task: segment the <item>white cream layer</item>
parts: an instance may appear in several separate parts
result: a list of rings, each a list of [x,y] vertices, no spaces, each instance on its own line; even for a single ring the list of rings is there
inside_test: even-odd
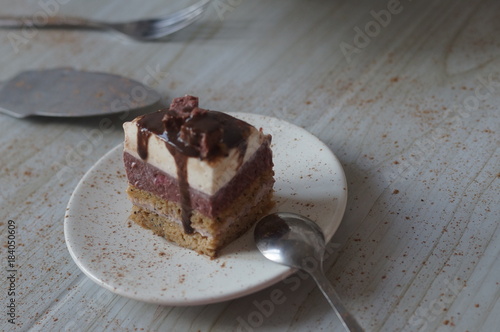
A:
[[[236,174],[240,166],[252,157],[253,155],[266,139],[266,137],[263,133],[252,127],[248,142],[247,148],[241,165],[239,161],[239,150],[236,148],[231,149],[227,158],[219,158],[214,162],[203,161],[198,158],[189,157],[187,165],[188,183],[193,188],[209,195],[213,195],[233,178]],[[166,146],[165,141],[156,135],[152,134],[149,138],[148,147],[148,157],[146,162],[177,179],[177,168],[173,157]],[[137,152],[137,133],[139,129],[136,123],[136,119],[132,121],[123,123],[125,134],[124,151],[130,154],[136,158],[141,159]]]

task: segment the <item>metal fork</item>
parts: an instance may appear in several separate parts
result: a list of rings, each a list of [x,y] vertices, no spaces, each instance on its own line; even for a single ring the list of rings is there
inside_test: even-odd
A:
[[[189,25],[201,17],[207,8],[211,0],[201,0],[193,5],[163,17],[139,20],[127,22],[118,22],[112,23],[67,16],[53,16],[43,20],[34,16],[30,17],[0,16],[0,28],[21,28],[25,27],[42,28],[102,29],[103,30],[114,30],[134,39],[143,41],[159,39],[175,32]]]

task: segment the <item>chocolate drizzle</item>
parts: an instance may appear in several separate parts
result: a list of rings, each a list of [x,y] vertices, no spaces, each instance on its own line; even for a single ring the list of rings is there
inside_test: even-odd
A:
[[[151,134],[149,131],[143,130],[138,130],[138,134],[137,145],[138,143],[137,149],[138,153],[141,158],[141,159],[146,160],[148,156],[148,144],[149,138]]]
[[[147,160],[148,154],[148,144],[151,133],[156,133],[163,132],[163,126],[162,121],[163,115],[161,111],[141,116],[137,121],[138,130],[137,135],[137,151],[142,160]]]
[[[191,221],[190,221],[192,213],[191,195],[189,190],[189,186],[187,174],[187,164],[188,158],[184,155],[183,155],[178,151],[167,144],[167,147],[173,156],[176,163],[177,169],[178,184],[179,188],[181,207],[181,216],[185,233],[191,234],[195,231],[191,226]]]
[[[188,158],[192,157],[209,162],[228,156],[231,149],[237,148],[239,161],[241,166],[247,147],[247,140],[250,133],[251,126],[245,122],[223,113],[198,108],[198,98],[190,96],[174,99],[169,108],[140,117],[136,122],[138,127],[137,142],[138,155],[144,160],[148,158],[148,144],[149,138],[153,133],[164,140],[167,148],[172,155],[176,163],[183,224],[185,233],[190,234],[194,231],[191,225],[191,218],[192,212],[190,188],[188,180],[187,167]]]

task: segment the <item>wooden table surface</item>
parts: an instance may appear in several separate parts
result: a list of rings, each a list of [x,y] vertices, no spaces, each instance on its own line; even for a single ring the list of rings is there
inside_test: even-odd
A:
[[[161,42],[140,43],[110,32],[26,29],[0,31],[0,80],[6,80],[22,70],[65,67],[116,73],[147,83],[168,100],[186,94],[198,95],[205,108],[265,114],[299,125],[326,143],[343,164],[350,193],[344,218],[331,243],[324,270],[345,304],[367,331],[500,331],[500,149],[500,1],[396,1],[214,0],[202,20]],[[210,305],[169,307],[128,300],[97,285],[82,273],[69,255],[64,238],[63,221],[68,201],[79,180],[100,157],[123,140],[122,115],[74,119],[34,118],[16,119],[0,113],[0,140],[2,277],[0,330],[10,331],[342,331],[340,324],[310,277],[299,274],[259,292],[234,300]],[[43,19],[51,14],[67,14],[113,20],[159,15],[184,6],[186,2],[167,4],[163,1],[73,1],[69,0],[1,1],[1,14],[22,14]],[[266,310],[262,308],[276,288],[284,293],[284,300]],[[113,128],[93,138],[88,137],[105,118]],[[15,245],[9,249],[8,240],[15,238]]]

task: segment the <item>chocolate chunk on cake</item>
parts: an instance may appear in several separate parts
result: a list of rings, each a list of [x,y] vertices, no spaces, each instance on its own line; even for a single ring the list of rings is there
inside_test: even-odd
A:
[[[133,204],[132,220],[168,240],[211,257],[216,257],[220,249],[240,236],[273,206],[273,190],[274,178],[270,136],[243,121],[221,112],[198,108],[198,98],[189,96],[174,99],[169,108],[139,117],[123,125],[125,133],[124,162],[129,184],[127,192]]]

